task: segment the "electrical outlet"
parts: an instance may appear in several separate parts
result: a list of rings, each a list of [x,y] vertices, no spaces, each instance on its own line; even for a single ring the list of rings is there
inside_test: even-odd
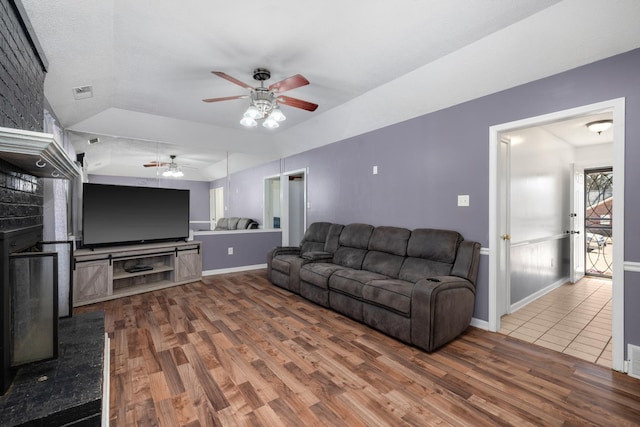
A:
[[[458,206],[469,206],[470,201],[469,200],[469,195],[458,195]]]
[[[233,255],[234,252],[233,247],[229,247],[228,250],[228,255]]]
[[[373,173],[374,175],[378,174],[378,167],[379,166],[375,165],[373,167]]]

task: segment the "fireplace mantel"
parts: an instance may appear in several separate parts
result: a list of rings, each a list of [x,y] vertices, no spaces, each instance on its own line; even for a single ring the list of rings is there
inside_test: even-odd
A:
[[[26,172],[37,177],[65,179],[70,179],[80,174],[79,169],[62,148],[55,140],[52,134],[0,127],[0,158],[22,169]]]

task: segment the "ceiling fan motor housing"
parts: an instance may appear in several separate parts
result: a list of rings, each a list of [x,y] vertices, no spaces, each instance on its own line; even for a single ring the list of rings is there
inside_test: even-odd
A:
[[[274,93],[267,88],[261,87],[253,89],[251,98],[252,100],[252,104],[262,113],[263,117],[267,115],[274,107],[276,101]]]
[[[257,81],[264,81],[270,79],[271,75],[269,70],[262,68],[256,68],[253,74],[253,78]]]

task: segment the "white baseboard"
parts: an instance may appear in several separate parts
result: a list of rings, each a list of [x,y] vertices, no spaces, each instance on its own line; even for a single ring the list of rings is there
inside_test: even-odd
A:
[[[227,268],[221,269],[207,270],[202,272],[202,276],[206,276],[223,274],[230,273],[246,271],[267,268],[267,263],[261,264],[244,266]]]
[[[569,277],[565,277],[542,289],[515,303],[510,306],[510,313],[512,313],[546,294],[547,293],[561,286],[569,281]]]
[[[471,321],[471,326],[477,327],[477,328],[485,330],[489,330],[489,325],[488,321],[483,320],[475,318],[472,318]]]

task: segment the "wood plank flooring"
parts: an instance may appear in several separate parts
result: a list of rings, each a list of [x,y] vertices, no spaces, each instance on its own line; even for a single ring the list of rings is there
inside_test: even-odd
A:
[[[207,277],[198,282],[79,308],[75,312],[105,310],[107,331],[111,342],[111,382],[110,421],[112,426],[452,426],[512,425],[517,426],[599,425],[606,426],[640,425],[640,381],[597,365],[513,338],[470,327],[462,337],[432,354],[425,353],[268,283],[265,269]]]

